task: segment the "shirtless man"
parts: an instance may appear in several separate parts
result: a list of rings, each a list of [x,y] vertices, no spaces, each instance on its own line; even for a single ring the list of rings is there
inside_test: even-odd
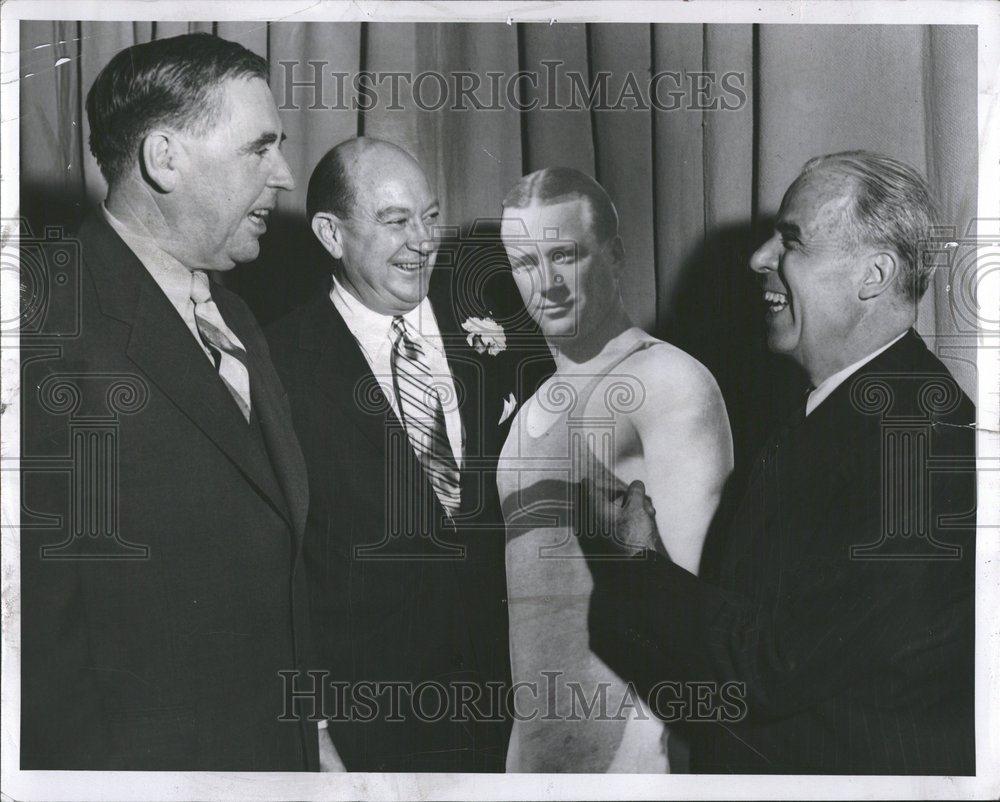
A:
[[[527,683],[514,697],[515,722],[507,765],[509,771],[670,771],[663,725],[644,711],[619,678],[589,650],[586,614],[592,582],[571,532],[572,487],[584,460],[600,466],[617,484],[642,479],[660,518],[672,521],[662,543],[672,559],[693,573],[698,570],[703,542],[733,463],[731,434],[724,403],[711,373],[688,354],[647,334],[629,319],[618,287],[624,252],[615,209],[605,190],[590,178],[569,168],[549,168],[525,176],[505,198],[501,234],[515,280],[528,311],[547,340],[557,371],[521,409],[511,428],[498,468],[498,482],[508,533],[507,561],[513,681]],[[587,716],[582,711],[596,696],[599,705]]]

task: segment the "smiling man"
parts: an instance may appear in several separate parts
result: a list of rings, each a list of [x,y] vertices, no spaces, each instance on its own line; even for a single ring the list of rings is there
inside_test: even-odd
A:
[[[807,414],[848,374],[840,375],[845,368],[857,368],[903,337],[915,322],[916,306],[929,281],[929,274],[919,261],[917,236],[926,237],[931,223],[931,202],[925,183],[907,167],[869,154],[840,154],[811,160],[784,196],[773,235],[752,257],[751,268],[760,275],[766,310],[768,346],[774,352],[788,355],[804,369],[816,391],[810,395],[806,410]],[[881,200],[892,189],[911,193],[906,208],[888,209],[893,198]],[[876,250],[875,245],[888,240],[893,249]],[[865,247],[875,250],[864,258],[858,258]],[[865,192],[859,199],[856,187]],[[859,208],[873,211],[856,213]]]
[[[495,462],[500,443],[503,394],[497,386],[498,360],[469,348],[452,300],[426,297],[438,254],[438,202],[419,164],[401,148],[384,141],[361,137],[337,145],[319,161],[308,184],[307,213],[315,236],[332,258],[329,290],[267,331],[273,357],[290,396],[293,418],[309,468],[311,498],[305,546],[312,618],[321,666],[341,689],[327,688],[328,734],[348,771],[502,771],[510,726],[502,702],[510,677],[505,590],[503,525],[495,488]]]
[[[928,188],[920,174],[894,159],[867,152],[846,152],[812,159],[785,193],[773,235],[753,256],[750,267],[761,276],[769,348],[794,358],[814,385],[800,410],[771,439],[755,461],[748,484],[714,560],[699,579],[654,549],[660,539],[641,482],[632,483],[624,504],[592,504],[595,513],[641,556],[625,562],[589,561],[596,587],[589,615],[594,650],[643,688],[660,711],[672,700],[663,681],[706,684],[717,693],[735,683],[743,702],[731,711],[708,704],[688,709],[694,770],[702,772],[971,775],[975,770],[973,691],[975,512],[974,407],[942,363],[912,329],[919,300],[931,278],[920,249],[935,218]],[[607,552],[581,538],[594,557]]]
[[[290,411],[257,323],[241,300],[209,278],[254,258],[280,193],[294,188],[293,178],[280,149],[283,134],[263,59],[235,43],[202,33],[138,44],[117,54],[97,77],[87,96],[91,149],[109,186],[106,202],[82,226],[77,239],[82,254],[79,335],[50,342],[44,359],[24,360],[24,454],[59,462],[69,451],[76,466],[69,477],[54,471],[25,472],[22,541],[21,767],[25,769],[283,771],[317,767],[315,728],[282,719],[285,697],[280,672],[302,668],[306,607],[300,548],[308,500],[303,459],[290,423]]]

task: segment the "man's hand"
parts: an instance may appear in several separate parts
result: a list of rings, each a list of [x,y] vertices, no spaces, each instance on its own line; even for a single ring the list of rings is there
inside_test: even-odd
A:
[[[611,487],[585,476],[580,483],[580,524],[577,528],[577,536],[585,555],[595,557],[632,556],[648,549],[665,553],[655,521],[655,510],[650,498],[646,495],[643,481],[633,481],[625,491]]]

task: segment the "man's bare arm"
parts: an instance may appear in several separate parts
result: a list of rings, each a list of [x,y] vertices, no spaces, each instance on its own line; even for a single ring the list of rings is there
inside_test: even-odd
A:
[[[645,402],[629,417],[641,440],[645,470],[645,492],[652,502],[664,547],[673,561],[690,572],[697,573],[705,536],[720,501],[725,483],[733,468],[733,450],[728,417],[720,391],[708,370],[682,352],[665,346],[652,348],[642,353],[633,370],[645,386]]]

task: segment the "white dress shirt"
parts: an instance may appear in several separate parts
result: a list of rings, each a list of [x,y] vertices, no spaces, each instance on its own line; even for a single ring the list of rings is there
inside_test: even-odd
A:
[[[180,316],[196,341],[214,367],[215,363],[214,356],[202,340],[198,331],[193,302],[191,298],[192,272],[181,263],[157,245],[151,237],[135,232],[111,214],[105,205],[101,203],[101,210],[108,223],[140,261],[157,284]],[[244,347],[234,335],[230,338],[239,346]]]
[[[841,384],[859,369],[900,340],[907,332],[905,331],[891,341],[868,355],[837,372],[826,379],[810,393],[807,399],[805,414],[807,416],[820,404]]]
[[[356,298],[334,276],[330,293],[330,299],[350,330],[397,417],[401,418],[393,387],[391,360],[394,337],[391,330],[393,317],[373,311]],[[462,425],[453,378],[449,367],[437,322],[430,303],[426,297],[415,308],[402,315],[411,338],[422,346],[429,370],[436,383],[444,384],[446,398],[441,398],[448,439],[458,468],[462,467],[463,442]]]

